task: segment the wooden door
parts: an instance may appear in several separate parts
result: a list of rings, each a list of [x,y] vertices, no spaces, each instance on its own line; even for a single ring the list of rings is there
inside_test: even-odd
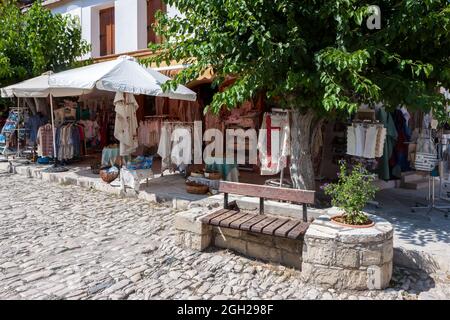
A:
[[[155,13],[159,10],[160,10],[164,12],[166,11],[166,7],[165,3],[161,0],[147,0],[147,42],[150,43],[161,43],[162,41],[161,37],[157,36],[152,26],[156,21],[155,17]]]
[[[100,10],[99,14],[100,22],[100,55],[103,56],[113,54],[115,53],[115,20],[114,7]]]

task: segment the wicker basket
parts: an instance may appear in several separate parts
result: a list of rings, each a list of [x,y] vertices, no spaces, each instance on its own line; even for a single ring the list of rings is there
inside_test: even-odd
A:
[[[106,170],[100,170],[100,176],[103,181],[107,183],[111,183],[112,182],[119,176],[119,172],[109,172]]]
[[[190,182],[186,182],[186,191],[191,194],[205,194],[209,191],[209,187],[208,186],[188,181]]]
[[[211,180],[220,180],[222,178],[222,174],[219,172],[213,171],[215,172],[205,172],[205,177]]]

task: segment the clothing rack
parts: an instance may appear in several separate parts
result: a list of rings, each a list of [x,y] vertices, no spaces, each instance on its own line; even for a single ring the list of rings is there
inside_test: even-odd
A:
[[[144,116],[145,119],[149,119],[156,118],[156,119],[161,118],[167,118],[171,115],[166,114],[164,115],[156,115]]]

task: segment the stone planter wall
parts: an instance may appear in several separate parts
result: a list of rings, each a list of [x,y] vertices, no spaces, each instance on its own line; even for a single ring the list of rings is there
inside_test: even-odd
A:
[[[382,289],[388,286],[392,275],[393,253],[393,229],[391,224],[385,220],[376,216],[369,215],[376,226],[361,229],[341,226],[330,221],[330,216],[336,214],[336,210],[332,210],[329,215],[322,216],[314,221],[308,229],[304,239],[302,273],[304,280],[308,282],[331,288],[364,290],[369,289]]]
[[[330,288],[363,290],[372,289],[381,289],[388,286],[392,275],[393,253],[393,229],[391,224],[385,220],[376,216],[368,215],[375,223],[374,227],[361,229],[341,226],[330,221],[330,216],[335,215],[336,211],[330,210],[328,215],[321,216],[314,221],[307,231],[304,240],[293,240],[226,228],[208,226],[201,223],[199,218],[218,209],[216,205],[207,209],[199,207],[178,213],[175,218],[175,227],[177,231],[177,241],[180,246],[194,250],[201,251],[213,245],[220,248],[230,249],[247,256],[296,268],[302,270],[302,277],[307,282]]]

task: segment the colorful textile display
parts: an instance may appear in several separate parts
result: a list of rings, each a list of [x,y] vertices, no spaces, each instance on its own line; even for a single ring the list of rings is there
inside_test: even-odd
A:
[[[151,169],[152,167],[153,160],[153,156],[146,157],[144,156],[139,156],[135,158],[135,159],[128,162],[127,161],[126,168],[130,170],[134,170]]]

